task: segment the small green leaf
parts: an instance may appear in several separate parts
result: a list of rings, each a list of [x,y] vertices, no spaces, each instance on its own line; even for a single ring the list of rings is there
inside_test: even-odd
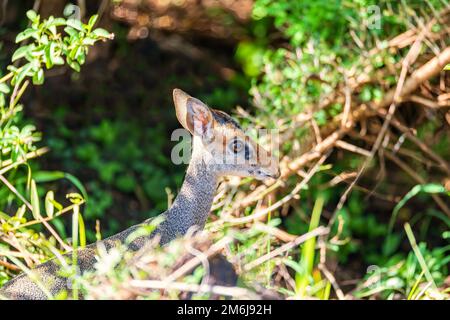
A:
[[[49,22],[49,28],[50,26],[54,26],[56,27],[66,25],[66,20],[63,18],[55,18],[50,24]]]
[[[80,46],[76,46],[70,51],[69,55],[68,55],[71,60],[74,60],[75,59],[77,54],[80,49]]]
[[[18,43],[29,38],[33,36],[37,36],[38,35],[38,31],[32,28],[27,28],[22,32],[17,35],[15,42]]]
[[[58,171],[39,171],[34,174],[34,177],[37,182],[44,183],[53,181],[61,179],[65,178],[64,177],[64,172]]]
[[[7,68],[8,71],[15,73],[17,73],[18,68],[12,65],[8,65]]]
[[[53,56],[53,63],[56,65],[62,65],[64,64],[64,60],[63,58],[59,56],[55,56],[54,58]]]
[[[4,108],[6,102],[5,95],[5,94],[0,92],[0,108]]]
[[[421,192],[430,194],[441,193],[445,193],[446,191],[445,187],[439,184],[430,183],[430,184],[417,185],[412,188],[397,204],[394,208],[392,214],[391,218],[389,223],[388,234],[390,234],[392,230],[399,211],[406,203],[408,201],[415,196]]]
[[[39,198],[37,190],[36,183],[34,179],[32,179],[31,182],[31,200],[32,212],[33,216],[36,220],[40,220],[41,218],[40,209]]]
[[[55,45],[55,43],[53,42],[46,46],[45,51],[45,58],[46,68],[49,69],[53,67],[54,61],[53,57],[54,51],[54,49],[52,51],[52,46],[54,47]]]
[[[40,68],[33,76],[33,84],[35,85],[39,85],[43,84],[44,80],[44,72],[42,68]]]
[[[58,202],[54,200],[51,200],[51,201],[53,205],[58,211],[62,211],[63,210],[63,206]]]
[[[305,273],[304,272],[303,267],[298,262],[288,259],[283,259],[283,263],[294,270],[297,274]]]
[[[9,94],[10,90],[10,87],[5,83],[0,83],[0,92],[5,94]]]
[[[45,49],[46,45],[42,44],[34,48],[31,52],[31,56],[34,57],[40,57],[44,55],[45,53]],[[38,59],[37,61],[39,61]]]
[[[40,40],[42,44],[46,45],[47,43],[48,45],[49,40],[47,35],[45,34],[43,35],[42,35]]]
[[[110,33],[106,30],[102,28],[97,28],[91,33],[98,37],[103,38],[112,39],[114,38],[114,34]]]
[[[94,26],[98,19],[98,15],[93,15],[89,20],[88,25],[91,30],[93,26]]]
[[[66,195],[66,198],[74,204],[78,204],[82,202],[84,200],[82,196],[80,194],[76,193],[70,193]]]
[[[28,10],[26,13],[26,15],[30,21],[34,22],[37,18],[38,17],[36,12],[33,10]]]
[[[85,246],[86,248],[86,233],[84,220],[80,212],[78,217],[79,227],[79,233],[80,247],[84,248]]]
[[[92,37],[88,37],[84,39],[83,38],[82,43],[84,45],[88,45],[86,46],[94,45],[97,40],[98,39],[90,38]]]
[[[64,28],[64,31],[71,37],[73,37],[77,35],[78,33],[73,27],[67,26],[69,27]]]
[[[54,216],[54,211],[55,207],[53,203],[54,199],[54,193],[53,191],[49,191],[46,195],[45,200],[45,207],[47,216],[51,218]]]
[[[12,57],[12,62],[13,62],[23,57],[28,53],[30,49],[30,45],[26,45],[19,48],[15,51]]]
[[[88,198],[87,192],[85,188],[79,179],[71,174],[67,173],[64,173],[65,178],[69,180],[72,183],[79,189],[83,196],[83,198],[87,200]]]
[[[74,70],[78,72],[80,72],[80,66],[78,62],[72,60],[68,60],[67,62],[70,67]]]
[[[22,205],[17,211],[15,216],[19,219],[22,219],[26,211],[26,205]]]
[[[67,25],[68,26],[73,28],[79,31],[83,31],[83,25],[81,21],[80,20],[71,18],[72,19],[68,19],[66,23]]]
[[[23,66],[23,67],[19,69],[19,72],[16,77],[16,81],[15,83],[19,84],[23,81],[25,77],[30,75],[29,73],[31,70],[33,66],[32,63],[28,63]]]
[[[58,35],[57,34],[57,29],[55,25],[52,25],[48,27],[48,29],[52,34],[54,36]]]
[[[82,65],[86,62],[85,61],[86,56],[84,52],[82,50],[81,52],[77,54],[76,58],[79,64]]]

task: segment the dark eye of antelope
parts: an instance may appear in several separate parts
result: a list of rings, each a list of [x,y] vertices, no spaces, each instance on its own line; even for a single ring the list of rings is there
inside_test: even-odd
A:
[[[238,153],[242,151],[244,147],[244,143],[240,140],[236,138],[230,143],[230,147],[231,149],[234,153]]]

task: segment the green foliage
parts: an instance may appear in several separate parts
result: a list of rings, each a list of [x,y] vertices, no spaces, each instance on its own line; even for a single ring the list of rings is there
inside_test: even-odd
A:
[[[383,80],[377,79],[377,71],[395,68],[405,53],[401,50],[385,50],[388,41],[411,27],[411,13],[417,10],[426,15],[432,15],[446,5],[438,1],[430,1],[425,5],[412,1],[393,2],[389,1],[287,1],[257,0],[253,9],[253,42],[247,39],[238,46],[236,58],[252,81],[250,92],[256,103],[256,121],[275,128],[280,122],[296,131],[290,135],[305,145],[312,128],[308,123],[297,124],[296,115],[312,113],[318,128],[330,126],[344,107],[345,98],[331,97],[335,92],[343,92],[350,78],[365,75],[368,80],[352,89],[352,103],[380,103],[385,92],[397,84],[397,73],[388,74]],[[337,213],[332,230],[339,240],[329,242],[330,256],[347,265],[351,259],[362,259],[363,263],[384,266],[403,279],[401,287],[405,296],[417,277],[405,281],[402,268],[390,269],[395,261],[403,266],[407,265],[412,258],[402,253],[405,237],[387,222],[389,218],[367,203],[365,195],[353,190],[342,207]],[[283,224],[289,233],[300,234],[307,232],[313,201],[330,178],[352,170],[358,170],[363,159],[356,155],[332,157],[333,167],[323,172],[316,173],[307,186],[299,195],[300,200],[293,205],[292,212],[283,219]],[[437,215],[430,210],[414,212],[405,208],[405,217],[400,209],[413,194],[409,195],[395,205],[393,216],[402,216],[401,222],[408,221],[414,213],[414,222],[421,226],[421,237],[438,236],[449,227],[442,224],[432,229],[426,227],[429,220],[437,218],[440,223],[446,220],[441,212]],[[438,119],[432,119],[418,128],[418,137],[424,141],[435,141],[429,146],[444,159],[448,159],[448,135],[436,136],[439,127],[446,125]],[[346,187],[338,185],[333,187],[326,187],[328,196],[327,203],[337,204]],[[285,154],[295,153],[295,143],[289,139],[280,146]],[[436,248],[425,254],[429,258],[436,249],[435,261],[443,262],[441,241]],[[299,274],[304,271],[298,263],[289,259],[290,266]],[[448,273],[439,262],[439,273],[439,280]],[[429,205],[430,197],[417,199],[417,203]],[[378,189],[388,194],[392,190],[381,184]],[[292,186],[299,181],[291,178],[287,183]],[[269,44],[267,38],[275,38],[275,45]],[[369,56],[367,52],[372,48],[377,48]],[[441,186],[438,192],[445,192]],[[332,102],[326,103],[330,97]],[[390,237],[385,237],[391,231]]]
[[[363,283],[356,292],[356,296],[361,298],[378,294],[384,299],[393,299],[395,294],[400,294],[402,298],[415,299],[424,298],[424,286],[431,286],[431,290],[426,294],[427,298],[442,299],[440,292],[435,289],[443,284],[448,274],[448,265],[450,261],[448,253],[450,246],[432,249],[422,242],[417,245],[408,224],[405,228],[410,239],[413,250],[405,257],[401,254],[397,254],[391,258],[384,264],[371,268],[371,272],[366,277],[366,282],[372,283],[366,287]],[[422,291],[420,296],[418,294]]]
[[[394,208],[391,219],[389,225],[389,233],[391,232],[394,223],[397,217],[399,211],[406,203],[409,200],[421,192],[429,194],[443,193],[448,195],[446,196],[450,196],[450,192],[445,189],[444,186],[437,184],[426,184],[424,185],[417,185],[410,190],[397,204]]]
[[[35,170],[34,164],[29,163],[28,159],[45,154],[49,150],[44,147],[39,148],[35,145],[41,138],[34,125],[28,124],[22,118],[23,107],[20,103],[20,99],[27,88],[30,81],[37,86],[44,82],[44,69],[50,69],[55,66],[67,64],[77,72],[84,63],[88,48],[101,40],[112,39],[113,35],[102,29],[93,29],[98,16],[93,16],[86,25],[77,20],[51,17],[42,21],[36,12],[31,10],[26,13],[29,20],[29,27],[17,35],[15,43],[23,43],[13,54],[12,61],[16,63],[7,67],[8,73],[0,79],[0,196],[0,238],[2,242],[0,257],[5,257],[16,264],[22,266],[22,271],[28,268],[12,254],[17,250],[32,257],[25,260],[28,267],[52,257],[55,251],[66,251],[69,247],[48,224],[48,220],[58,225],[57,219],[65,213],[72,211],[79,217],[79,206],[85,202],[84,198],[76,193],[68,194],[71,204],[65,206],[55,199],[55,194],[53,190],[46,191],[37,184],[65,178],[74,183],[85,196],[85,191],[82,185],[74,176],[60,172],[46,172]],[[2,265],[0,269],[0,283],[4,283],[11,275],[11,271]],[[85,234],[82,217],[78,226],[81,244],[85,244]],[[53,235],[49,237],[41,232],[43,225]],[[12,240],[4,242],[6,236]],[[45,193],[45,201],[41,200]],[[64,27],[64,34],[60,29]]]
[[[15,39],[23,45],[14,52],[12,60],[24,64],[7,69],[11,72],[0,79],[0,172],[13,187],[0,184],[0,236],[12,231],[20,245],[33,254],[36,263],[53,256],[55,249],[62,252],[101,238],[99,230],[93,231],[93,222],[100,219],[105,236],[165,210],[175,187],[181,183],[182,168],[174,172],[169,160],[167,127],[152,124],[143,128],[141,122],[123,112],[114,119],[103,118],[101,112],[108,107],[99,105],[100,117],[83,116],[82,125],[71,126],[66,106],[57,107],[48,123],[46,143],[52,148],[54,162],[77,173],[77,177],[60,171],[42,171],[26,159],[39,150],[35,145],[41,138],[33,125],[22,119],[22,108],[19,101],[29,82],[43,84],[45,70],[65,63],[77,72],[84,63],[89,47],[99,40],[112,39],[111,35],[103,29],[94,29],[97,17],[93,16],[87,24],[72,19],[50,18],[42,21],[36,13],[29,11],[30,26]],[[217,216],[206,227],[216,243],[229,237],[233,239],[223,251],[241,270],[239,285],[250,287],[261,284],[288,297],[334,298],[336,294],[318,264],[322,253],[316,244],[325,245],[328,264],[338,263],[341,267],[331,271],[338,280],[364,272],[366,266],[371,265],[353,296],[364,298],[443,298],[445,292],[440,288],[448,275],[449,218],[435,206],[429,194],[446,196],[444,187],[435,183],[411,187],[409,181],[388,166],[387,173],[396,178],[394,187],[381,180],[378,170],[386,161],[380,152],[380,162],[375,157],[366,172],[370,179],[362,178],[338,211],[333,211],[347,188],[348,179],[336,179],[358,170],[365,158],[337,149],[327,159],[331,164],[323,164],[306,186],[278,211],[270,212],[266,224],[257,221],[238,226],[224,222],[225,206],[216,210]],[[208,94],[198,96],[213,106],[235,105],[241,88],[248,88],[256,107],[247,119],[241,119],[244,124],[287,130],[288,136],[281,146],[282,154],[295,158],[306,148],[313,129],[325,129],[339,122],[346,102],[345,87],[351,87],[352,103],[370,105],[381,101],[385,93],[397,84],[399,66],[406,52],[403,48],[386,49],[389,40],[417,24],[415,13],[428,18],[445,5],[440,0],[420,1],[326,0],[315,1],[255,0],[248,36],[237,45],[234,58],[244,71],[231,77],[229,88],[215,88],[214,81],[206,80]],[[96,269],[79,277],[75,271],[76,250],[64,275],[76,278],[76,290],[55,298],[79,298],[80,293],[90,298],[129,298],[130,294],[122,284],[137,279],[165,279],[185,252],[184,239],[164,247],[149,248],[150,269],[127,264],[132,258],[123,246],[107,251],[100,248]],[[313,238],[262,263],[254,263],[284,244],[269,231],[279,228],[295,236],[315,229],[331,217],[335,218],[325,244]],[[441,132],[446,123],[438,118],[418,125],[417,138],[425,142],[443,159],[448,159],[450,138]],[[242,192],[253,191],[255,184],[242,180],[239,188],[232,185],[224,199],[235,212]],[[125,61],[131,52],[125,27],[116,27],[120,34],[115,53]],[[178,290],[154,290],[141,295],[132,293],[131,297],[153,299],[182,297]],[[304,178],[304,173],[299,170],[300,179],[296,174],[290,177],[277,192],[271,193],[269,203]],[[170,85],[183,87],[200,81],[176,74],[163,79]],[[200,284],[206,271],[200,266],[179,280],[189,284]],[[418,168],[428,181],[437,181],[434,170],[412,158],[412,167]],[[42,218],[49,220],[64,241],[43,234]],[[7,245],[0,254],[25,271],[28,267],[11,255],[12,247]],[[239,210],[241,215],[252,215],[265,205],[265,198],[255,206],[251,205]],[[0,266],[0,286],[13,274],[10,270]],[[149,67],[137,63],[126,70],[131,74]],[[71,213],[71,232],[62,221],[62,215]],[[152,107],[151,120],[163,115],[158,105]],[[56,200],[61,191],[69,193],[67,204]],[[137,96],[147,101],[146,87],[139,87]],[[404,144],[410,153],[421,152],[407,140]],[[303,122],[296,118],[300,115],[312,115],[311,119]],[[71,185],[53,183],[66,178]],[[357,140],[356,146],[368,149],[366,145]],[[430,33],[438,32],[442,26],[436,25]],[[83,196],[72,193],[74,186]],[[405,223],[405,232],[398,227]],[[140,230],[144,235],[152,230]],[[195,298],[208,298],[199,294]],[[361,75],[366,77],[358,84]]]
[[[181,168],[176,172],[171,171],[170,154],[166,155],[167,138],[162,125],[152,126],[143,130],[135,120],[126,120],[119,118],[113,120],[105,119],[97,124],[86,124],[80,129],[73,129],[61,124],[65,123],[64,113],[56,112],[54,125],[49,131],[48,145],[52,148],[54,154],[65,167],[70,167],[82,174],[87,175],[83,179],[86,183],[89,200],[85,208],[84,216],[91,224],[97,219],[104,218],[107,211],[117,205],[113,199],[115,190],[132,198],[137,198],[143,208],[147,207],[146,212],[139,212],[143,217],[153,216],[167,209],[167,194],[164,187],[174,188],[181,183],[183,173]],[[103,228],[107,235],[117,232],[121,226],[107,223]],[[128,211],[123,216],[129,216],[131,208],[121,207],[120,210]],[[94,242],[95,238],[92,231],[88,231],[89,239]],[[129,226],[140,221],[126,221]]]
[[[19,68],[10,65],[7,69],[13,73],[13,77],[11,81],[12,85],[20,85],[23,80],[27,77],[31,77],[34,84],[42,84],[44,80],[44,66],[49,69],[56,65],[61,65],[65,63],[76,71],[80,72],[80,66],[84,64],[89,46],[94,45],[98,40],[112,39],[113,35],[101,28],[93,29],[98,17],[94,15],[90,19],[87,25],[78,20],[74,19],[55,18],[51,15],[47,20],[41,21],[40,16],[31,10],[27,12],[27,16],[31,22],[31,26],[16,36],[16,43],[21,43],[28,39],[33,39],[32,43],[18,48],[12,56],[12,62],[24,58],[27,62]],[[58,32],[58,27],[64,27],[65,37]]]
[[[329,1],[325,0],[315,1],[292,1],[284,0],[280,1],[264,0],[260,0],[255,3],[253,14],[254,19],[262,19],[268,17],[273,18],[275,27],[283,31],[284,35],[289,38],[292,44],[297,45],[304,43],[311,37],[318,39],[337,45],[346,38],[346,25],[349,18],[354,18],[355,14],[358,10],[349,6],[350,1]]]

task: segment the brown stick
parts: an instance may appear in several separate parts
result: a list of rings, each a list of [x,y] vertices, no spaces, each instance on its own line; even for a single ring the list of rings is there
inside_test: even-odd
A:
[[[20,268],[12,264],[5,261],[0,260],[0,265],[5,267],[11,270],[15,271],[19,271],[20,269]]]
[[[430,60],[412,74],[405,82],[401,91],[397,102],[402,101],[408,95],[415,91],[424,82],[437,75],[443,70],[444,66],[450,63],[450,47],[447,47],[437,56]],[[286,171],[282,173],[282,177],[285,178],[298,170],[307,163],[318,158],[326,151],[334,147],[337,141],[343,137],[351,128],[347,127],[342,127],[332,133],[319,144],[318,144],[310,151],[304,154],[298,158],[290,162]],[[374,112],[368,109],[367,105],[361,105],[358,109],[353,112],[351,118],[353,123],[369,116],[374,115]],[[380,104],[375,104],[371,107],[375,110],[385,108],[394,102],[395,88],[388,92]]]
[[[284,244],[284,245],[253,261],[244,266],[244,271],[248,271],[265,262],[295,247],[311,238],[330,233],[329,232],[329,229],[325,227],[321,226],[309,232],[298,237],[294,241]]]

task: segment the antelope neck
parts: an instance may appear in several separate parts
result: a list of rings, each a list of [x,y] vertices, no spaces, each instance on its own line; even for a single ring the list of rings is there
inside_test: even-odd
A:
[[[185,178],[179,193],[174,201],[172,206],[165,212],[165,220],[163,223],[161,235],[162,237],[161,242],[165,243],[171,240],[177,236],[184,235],[190,227],[196,226],[201,230],[204,226],[207,218],[213,201],[218,179],[216,174],[212,172],[202,157],[200,152],[196,152],[195,147],[193,155],[186,172]]]

